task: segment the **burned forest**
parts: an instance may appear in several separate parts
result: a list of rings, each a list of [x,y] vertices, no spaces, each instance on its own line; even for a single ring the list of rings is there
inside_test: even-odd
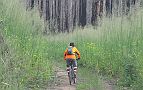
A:
[[[45,25],[46,31],[45,29],[45,33],[52,32],[56,33],[61,32],[69,32],[73,31],[75,27],[84,27],[87,25],[94,25],[92,26],[98,25],[99,20],[101,20],[103,16],[104,17],[112,17],[112,15],[117,16],[128,15],[128,14],[131,10],[132,9],[141,6],[142,2],[141,0],[27,0],[26,5],[28,7],[25,7],[29,10],[35,7],[38,7],[39,11],[41,17],[44,18]]]

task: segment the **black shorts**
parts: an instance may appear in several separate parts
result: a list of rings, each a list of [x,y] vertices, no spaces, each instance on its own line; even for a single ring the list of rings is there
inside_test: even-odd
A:
[[[69,67],[71,62],[73,63],[73,67],[77,67],[77,61],[74,59],[66,59],[67,67]]]

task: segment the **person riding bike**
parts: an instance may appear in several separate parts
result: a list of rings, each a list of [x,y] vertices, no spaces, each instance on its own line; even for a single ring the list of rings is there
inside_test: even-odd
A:
[[[80,53],[76,47],[75,47],[74,43],[70,43],[68,47],[68,49],[67,47],[64,53],[64,60],[66,60],[67,68],[67,72],[69,75],[69,71],[70,69],[69,68],[71,60],[73,62],[74,72],[76,76],[77,68],[77,60],[81,59],[80,58]]]

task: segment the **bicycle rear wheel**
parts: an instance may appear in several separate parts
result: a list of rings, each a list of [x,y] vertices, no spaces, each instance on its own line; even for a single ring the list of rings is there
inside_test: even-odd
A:
[[[70,86],[73,82],[75,85],[76,81],[76,76],[72,67],[73,66],[71,66],[68,77],[69,77],[69,80]]]
[[[72,70],[71,67],[68,75],[69,79],[70,86],[72,83],[72,79],[73,81],[72,74]]]

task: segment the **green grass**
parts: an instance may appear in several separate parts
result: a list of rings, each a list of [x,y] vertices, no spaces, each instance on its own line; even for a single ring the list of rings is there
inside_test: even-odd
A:
[[[142,57],[143,51],[142,52],[143,40],[143,22],[142,24],[143,18],[143,10],[139,10],[130,16],[119,17],[105,18],[103,19],[101,27],[97,27],[97,29],[93,29],[92,27],[85,27],[82,31],[79,27],[75,32],[68,34],[68,33],[56,35],[54,36],[49,36],[48,38],[51,48],[48,49],[48,52],[52,52],[48,59],[56,60],[58,62],[62,62],[63,58],[63,52],[70,42],[75,42],[76,46],[79,50],[81,53],[81,59],[79,62],[79,66],[87,68],[89,70],[93,71],[95,70],[98,74],[107,76],[116,80],[116,84],[120,86],[129,87],[133,88],[135,90],[141,90],[143,86],[143,80],[142,82],[143,75],[142,70],[143,72],[143,65],[142,67],[143,59],[143,55]],[[87,88],[92,86],[88,85],[87,86]]]
[[[1,90],[20,90],[35,89],[40,90],[37,88],[46,88],[48,84],[48,82],[52,80],[51,76],[53,71],[52,72],[52,67],[51,62],[47,59],[48,53],[46,53],[46,50],[49,46],[48,42],[44,42],[47,40],[42,36],[43,24],[42,26],[43,22],[40,18],[36,9],[31,11],[26,11],[25,7],[21,7],[23,6],[22,4],[24,3],[20,3],[19,0],[11,0],[13,1],[5,0],[1,0],[0,3],[0,19],[2,23],[1,24],[0,33],[2,36],[4,40],[4,42],[0,43],[1,52],[0,53],[0,86]]]
[[[79,74],[81,78],[85,78],[86,81],[84,82],[81,81],[77,86],[77,90],[91,89],[95,88],[100,90],[104,87],[100,86],[101,82],[97,75],[98,74],[102,76],[107,76],[110,78],[117,80],[116,83],[119,87],[123,86],[133,88],[133,90],[142,90],[143,86],[143,64],[142,66],[143,60],[143,52],[142,48],[143,44],[143,11],[139,10],[130,16],[106,18],[103,19],[101,26],[94,29],[90,26],[84,28],[84,30],[77,28],[74,32],[69,34],[67,33],[62,34],[54,35],[43,36],[41,32],[42,32],[43,28],[43,21],[39,17],[36,10],[29,11],[25,11],[24,7],[19,3],[19,0],[11,0],[13,1],[5,0],[0,0],[0,21],[1,19],[0,28],[0,35],[4,38],[4,42],[0,43],[0,88],[3,90],[20,90],[27,89],[31,88],[35,90],[43,89],[52,79],[50,76],[52,75],[52,62],[56,62],[61,64],[61,66],[65,65],[65,61],[63,59],[63,53],[66,48],[70,42],[75,42],[76,46],[79,50],[81,54],[81,59],[78,63],[79,67]],[[87,69],[89,71],[86,73]]]

